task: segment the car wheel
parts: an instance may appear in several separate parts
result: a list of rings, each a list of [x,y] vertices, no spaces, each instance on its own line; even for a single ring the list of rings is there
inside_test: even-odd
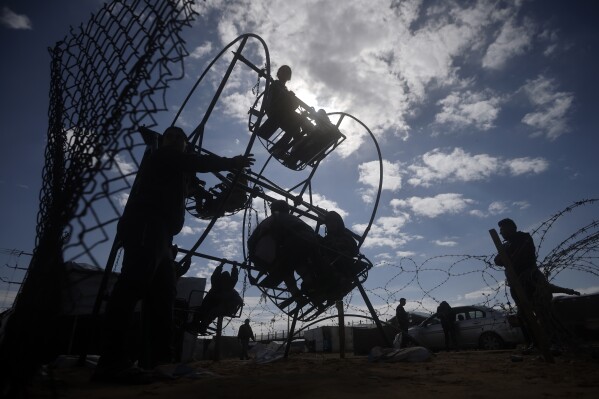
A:
[[[495,350],[502,349],[504,346],[503,340],[495,333],[488,332],[481,335],[479,339],[479,348],[485,350]]]

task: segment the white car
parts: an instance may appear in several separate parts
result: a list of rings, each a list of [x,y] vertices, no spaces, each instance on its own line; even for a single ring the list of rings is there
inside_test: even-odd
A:
[[[461,306],[452,308],[456,319],[455,324],[457,341],[459,348],[476,348],[488,350],[499,349],[525,342],[520,327],[512,326],[506,313],[491,308],[480,306]],[[409,328],[408,332],[413,344],[426,347],[432,350],[437,350],[445,348],[444,335],[440,320],[435,313],[417,326]]]

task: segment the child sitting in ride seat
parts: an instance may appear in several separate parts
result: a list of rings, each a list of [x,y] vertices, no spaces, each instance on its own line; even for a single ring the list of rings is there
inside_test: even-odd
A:
[[[342,136],[337,127],[332,123],[323,109],[320,109],[317,113],[317,118],[315,119],[316,125],[311,128],[305,130],[305,136],[295,142],[289,156],[286,160],[286,164],[291,167],[295,167],[298,162],[307,163],[316,160],[318,156],[332,146]]]
[[[234,213],[245,207],[249,196],[245,188],[247,185],[247,178],[242,174],[238,179],[236,184],[231,188],[234,178],[234,173],[228,173],[226,177],[227,182],[220,183],[208,190],[197,191],[193,194],[196,202],[196,212],[202,217],[214,217],[220,209],[221,217],[223,213]],[[220,204],[228,196],[225,203]]]
[[[276,200],[271,205],[272,214],[261,222],[252,233],[248,240],[249,257],[261,274],[268,275],[256,284],[266,288],[277,288],[283,280],[288,291],[295,295],[300,293],[294,277],[294,271],[301,275],[305,264],[312,262],[317,253],[316,249],[318,236],[310,226],[296,216],[290,214],[288,204],[282,200]]]
[[[336,211],[329,211],[325,216],[324,221],[326,228],[326,232],[325,236],[320,238],[319,242],[320,246],[320,252],[322,257],[318,281],[318,285],[313,288],[326,294],[326,299],[339,299],[344,296],[351,287],[356,274],[359,270],[355,266],[355,258],[359,253],[357,243],[352,234],[345,226],[342,218]]]
[[[295,111],[299,104],[293,92],[286,89],[286,82],[290,80],[292,75],[291,67],[284,65],[277,70],[277,79],[272,82],[264,100],[265,104],[266,113],[268,117],[267,121],[261,125],[257,132],[258,136],[265,139],[269,139],[279,127],[285,132],[271,149],[273,154],[281,156],[289,149],[291,141],[301,138],[301,119],[299,114]]]

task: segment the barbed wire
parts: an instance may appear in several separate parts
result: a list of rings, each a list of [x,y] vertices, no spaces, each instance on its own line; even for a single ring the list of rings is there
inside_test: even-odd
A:
[[[437,303],[444,299],[437,294],[443,286],[458,284],[459,279],[468,276],[480,276],[477,280],[479,286],[484,287],[478,298],[478,304],[512,311],[513,304],[505,283],[503,268],[495,266],[493,262],[495,253],[484,255],[441,255],[429,258],[420,263],[409,257],[400,258],[398,262],[380,262],[374,265],[374,273],[379,268],[391,269],[390,277],[382,286],[372,287],[365,283],[365,289],[370,298],[374,298],[377,303],[376,309],[379,315],[388,319],[394,314],[396,305],[407,290],[411,293],[410,303],[413,310],[425,313],[434,312]],[[599,277],[599,264],[597,255],[599,239],[599,222],[591,221],[568,236],[538,262],[539,267],[548,271],[547,275],[551,281],[564,271],[588,274],[595,277]],[[287,322],[287,315],[283,313],[264,296],[255,304],[246,303],[241,319],[249,318],[257,321],[260,327],[271,333]],[[576,202],[550,217],[531,232],[534,238],[538,240],[537,252],[547,240],[556,221],[569,215],[579,207],[599,204],[599,200],[591,199]],[[369,316],[368,310],[359,304],[360,300],[353,292],[344,298],[344,305],[347,312]],[[9,257],[27,254],[23,251],[2,249],[0,253]],[[436,273],[441,276],[433,286],[428,286],[429,280],[425,277],[429,273]],[[330,310],[325,317],[333,314],[334,310]]]

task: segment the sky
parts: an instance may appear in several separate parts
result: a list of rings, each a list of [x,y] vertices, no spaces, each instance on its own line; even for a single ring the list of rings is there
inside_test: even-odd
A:
[[[267,43],[273,70],[286,63],[294,72],[288,87],[307,104],[331,112],[347,112],[364,123],[373,132],[381,149],[384,166],[383,190],[373,226],[361,250],[375,265],[364,285],[372,302],[385,319],[391,316],[400,297],[408,298],[407,310],[432,311],[443,298],[454,305],[479,303],[492,291],[503,284],[503,273],[472,261],[471,256],[490,256],[496,251],[488,233],[501,218],[511,217],[522,231],[530,231],[577,200],[599,198],[597,153],[599,42],[599,3],[579,0],[570,2],[530,0],[510,1],[335,1],[317,0],[279,1],[243,0],[231,1],[209,0],[195,2],[199,17],[184,33],[190,55],[185,62],[185,77],[167,89],[167,112],[159,118],[163,128],[169,125],[198,76],[218,52],[242,33],[255,33]],[[0,68],[1,115],[0,178],[0,248],[33,251],[47,129],[50,55],[47,49],[69,34],[69,27],[85,23],[103,4],[97,0],[60,0],[52,2],[0,0],[0,48],[4,56]],[[354,124],[340,127],[348,139],[320,165],[312,183],[318,205],[339,211],[350,229],[361,233],[371,217],[378,183],[378,157],[367,131]],[[229,157],[243,152],[248,141],[247,112],[251,103],[251,86],[258,78],[243,70],[239,80],[229,84],[209,125],[219,135],[208,141],[216,153]],[[240,259],[239,231],[245,227],[239,214],[219,221],[202,248],[207,252],[233,259]],[[576,208],[553,226],[539,253],[539,258],[587,223],[597,219],[597,205]],[[257,289],[250,287],[244,292],[247,313],[259,323],[258,331],[284,325],[287,320],[261,300]],[[599,292],[599,279],[595,274],[565,270],[552,282],[588,293]],[[206,224],[190,217],[177,240],[182,247],[192,246]],[[208,277],[216,264],[196,259],[188,275]],[[188,107],[176,123],[185,129],[193,130],[197,109]],[[289,172],[273,169],[267,173],[283,187],[291,187]],[[349,312],[364,312],[364,304],[355,291],[346,300]],[[27,258],[4,256],[3,263],[27,265]],[[260,148],[254,148],[259,163],[266,153]],[[461,254],[468,261],[455,263]],[[5,279],[11,278],[6,268],[2,272]]]

